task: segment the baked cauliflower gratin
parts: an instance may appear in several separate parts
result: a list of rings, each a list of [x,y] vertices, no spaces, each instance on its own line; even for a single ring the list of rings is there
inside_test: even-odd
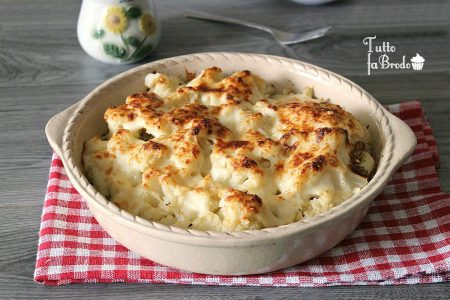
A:
[[[85,143],[83,158],[85,174],[98,191],[120,208],[145,219],[183,228],[217,231],[237,231],[273,227],[313,217],[338,205],[359,191],[366,185],[375,168],[375,163],[369,149],[370,137],[367,129],[354,117],[339,106],[313,97],[313,89],[307,88],[301,93],[294,93],[289,87],[277,92],[273,86],[249,71],[238,72],[226,77],[218,66],[203,70],[198,76],[186,71],[186,79],[157,73],[148,74],[144,80],[148,91],[128,96],[124,104],[108,108],[104,116],[109,128],[109,134],[93,138]]]

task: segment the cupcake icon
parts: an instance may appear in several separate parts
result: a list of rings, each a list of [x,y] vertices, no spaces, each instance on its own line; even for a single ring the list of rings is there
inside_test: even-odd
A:
[[[422,56],[417,53],[416,52],[416,56],[412,57],[411,60],[411,64],[414,70],[419,71],[417,70],[422,70],[425,60]]]

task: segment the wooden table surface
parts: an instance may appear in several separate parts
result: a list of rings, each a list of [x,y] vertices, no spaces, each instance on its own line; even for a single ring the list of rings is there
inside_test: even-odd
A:
[[[40,218],[47,180],[51,151],[44,135],[44,126],[49,118],[79,100],[102,81],[134,66],[117,66],[103,64],[92,59],[81,50],[76,37],[76,23],[81,1],[43,0],[0,0],[0,242],[0,298],[47,298],[51,297],[116,298],[212,298],[268,299],[308,297],[313,299],[336,298],[441,298],[450,295],[450,285],[438,284],[407,286],[378,286],[307,288],[212,287],[172,285],[91,284],[48,287],[33,283],[33,276]],[[288,1],[267,0],[233,1],[208,0],[180,1],[156,0],[163,29],[162,39],[158,48],[146,61],[150,61],[182,54],[211,51],[237,51],[285,55],[282,49],[265,33],[246,28],[183,18],[182,11],[186,8],[200,9],[268,24],[285,30],[300,31],[327,25],[336,26],[332,36],[298,45],[292,48],[300,59],[329,69],[348,77],[363,87],[384,104],[416,99],[421,99],[436,136],[441,157],[440,179],[444,191],[450,191],[450,52],[450,3],[446,1],[391,0],[341,1],[330,5],[314,7],[300,6]],[[367,47],[362,44],[363,37],[377,35],[377,41],[388,41],[397,47],[391,58],[398,61],[403,54],[410,58],[418,51],[426,60],[423,71],[403,70],[379,70],[367,76]]]

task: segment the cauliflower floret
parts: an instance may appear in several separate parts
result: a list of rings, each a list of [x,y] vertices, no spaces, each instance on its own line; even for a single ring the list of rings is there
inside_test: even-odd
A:
[[[149,73],[145,78],[145,85],[150,89],[148,90],[152,92],[163,98],[168,96],[174,92],[182,83],[182,82],[178,77],[174,76],[168,76],[163,74],[157,73]]]

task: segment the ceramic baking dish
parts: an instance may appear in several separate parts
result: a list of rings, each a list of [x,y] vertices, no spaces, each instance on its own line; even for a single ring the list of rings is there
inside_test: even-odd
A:
[[[379,194],[393,174],[414,149],[416,144],[415,136],[406,124],[390,113],[362,88],[342,76],[313,65],[285,58],[267,55],[236,53],[201,53],[165,59],[140,66],[111,78],[99,86],[79,102],[53,117],[46,126],[46,134],[51,145],[63,161],[67,174],[74,186],[82,196],[100,225],[117,241],[140,255],[162,264],[199,273],[230,275],[263,273],[288,267],[306,261],[332,248],[352,232],[366,214],[373,199]],[[91,185],[83,174],[81,162],[83,143],[95,135],[107,133],[107,126],[102,117],[107,107],[123,103],[127,95],[145,90],[144,78],[147,73],[157,71],[166,74],[184,75],[186,70],[197,73],[210,66],[218,66],[227,73],[248,69],[268,81],[283,86],[290,80],[299,90],[313,85],[317,97],[328,98],[356,116],[363,124],[367,125],[371,134],[374,148],[378,156],[378,170],[369,184],[353,197],[340,205],[307,221],[301,221],[279,227],[239,232],[205,232],[168,226],[133,216],[108,201]]]

